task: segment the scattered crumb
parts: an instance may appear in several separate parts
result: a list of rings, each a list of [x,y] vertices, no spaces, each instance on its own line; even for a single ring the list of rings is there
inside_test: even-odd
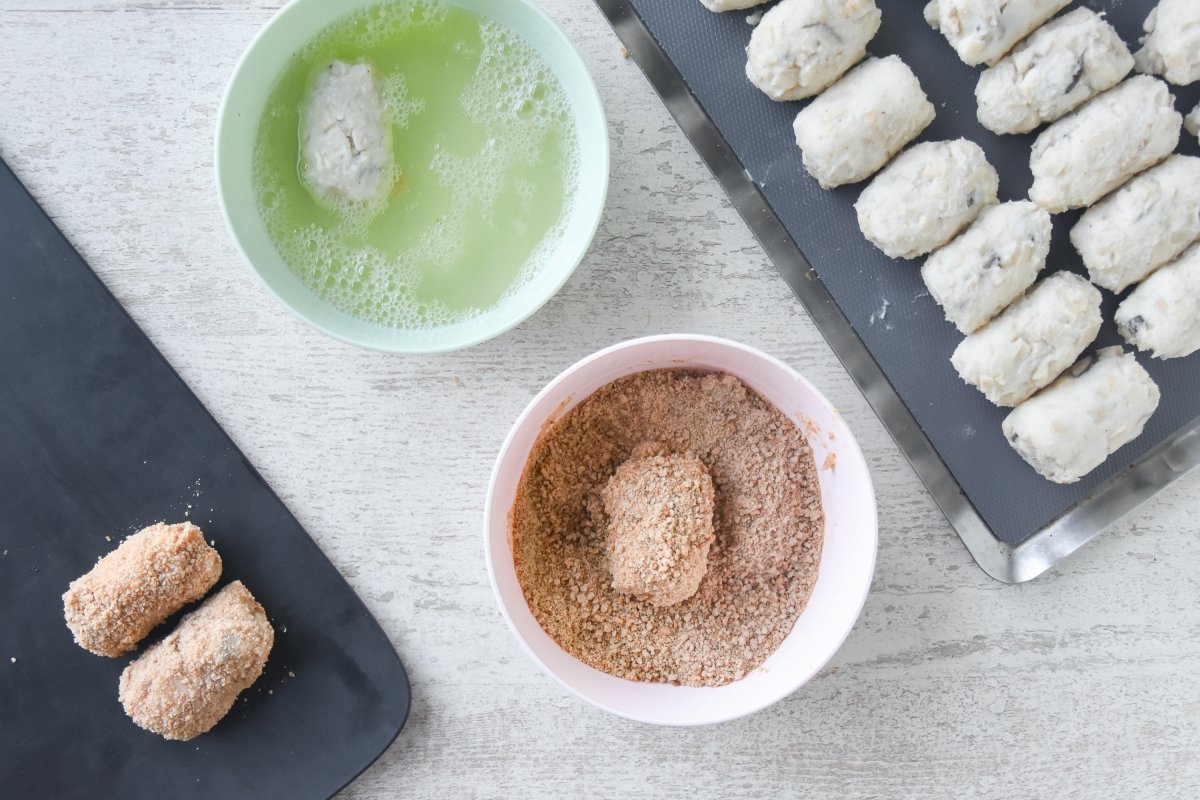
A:
[[[882,301],[882,305],[878,311],[872,313],[869,318],[868,326],[873,326],[878,321],[882,321],[886,319],[891,302],[885,298]]]
[[[822,470],[832,471],[836,469],[837,459],[836,451],[830,451],[822,464]]]
[[[621,57],[627,60],[631,55],[630,51],[622,45],[618,51]]]
[[[295,677],[295,673],[294,672],[289,670],[288,673],[287,672],[289,678],[293,678]]]
[[[832,441],[837,439],[835,438],[837,438],[835,434],[831,429],[827,434],[828,438]]]
[[[10,662],[14,664],[17,663],[17,658],[15,657],[11,657],[10,660]]]

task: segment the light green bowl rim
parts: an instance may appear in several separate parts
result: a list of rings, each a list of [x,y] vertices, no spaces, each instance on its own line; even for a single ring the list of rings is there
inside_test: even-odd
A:
[[[576,189],[578,199],[589,193],[591,201],[577,200],[576,204],[584,203],[582,219],[577,230],[585,234],[570,242],[564,237],[554,255],[553,263],[543,268],[534,280],[541,291],[530,290],[518,296],[522,304],[498,319],[496,324],[482,328],[471,335],[447,342],[432,341],[418,344],[394,340],[404,330],[370,325],[366,330],[377,330],[378,336],[338,329],[312,317],[285,299],[246,251],[237,226],[230,213],[228,191],[220,175],[233,143],[223,143],[230,111],[230,97],[251,55],[273,28],[304,5],[318,0],[291,0],[258,31],[241,56],[224,91],[218,113],[214,142],[214,168],[219,202],[226,227],[244,261],[262,284],[292,313],[313,327],[334,338],[363,348],[393,353],[430,354],[466,348],[503,334],[531,317],[562,288],[584,258],[598,229],[606,204],[610,171],[610,148],[606,116],[597,87],[578,49],[555,22],[531,0],[490,0],[492,8],[505,4],[520,6],[531,12],[549,35],[558,41],[572,60],[578,73],[567,88],[569,94],[595,116],[602,131],[597,132],[592,149],[579,155],[591,162],[593,171],[598,167],[598,186],[579,184]],[[488,16],[486,12],[456,0],[425,0],[464,8]],[[572,109],[576,125],[581,126],[583,113],[572,100]],[[547,58],[547,63],[559,79],[563,80],[560,66]],[[363,322],[338,311],[356,327],[362,328]],[[524,31],[509,27],[526,39]],[[332,309],[324,300],[317,301]]]

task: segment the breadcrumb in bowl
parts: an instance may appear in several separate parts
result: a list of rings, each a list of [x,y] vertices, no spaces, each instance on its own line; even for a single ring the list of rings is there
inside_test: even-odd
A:
[[[527,407],[504,442],[493,471],[485,511],[485,548],[493,587],[503,613],[519,642],[544,670],[578,696],[617,715],[652,724],[682,726],[713,724],[754,713],[789,695],[815,675],[827,663],[850,632],[862,608],[871,583],[877,544],[877,523],[874,493],[866,463],[842,417],[813,386],[787,365],[752,348],[725,340],[705,336],[665,335],[625,342],[586,358],[552,381]],[[525,598],[514,561],[510,515],[524,468],[540,434],[603,386],[637,372],[682,367],[695,372],[723,372],[733,375],[791,419],[806,438],[816,463],[832,465],[817,471],[821,503],[825,514],[824,541],[817,577],[808,601],[788,634],[762,664],[739,679],[717,686],[687,686],[623,679],[594,668],[568,653],[543,630]]]

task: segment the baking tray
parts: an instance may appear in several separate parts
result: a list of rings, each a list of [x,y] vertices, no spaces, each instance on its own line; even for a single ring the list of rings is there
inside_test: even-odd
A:
[[[379,756],[403,727],[411,702],[409,684],[398,655],[368,610],[267,484],[0,160],[0,798],[324,798],[333,795]],[[162,519],[198,523],[223,556],[222,584],[240,578],[262,603],[275,627],[276,642],[263,675],[213,730],[189,742],[170,742],[137,727],[125,716],[117,699],[118,677],[131,658],[100,658],[76,646],[64,622],[61,596],[68,584],[135,529]],[[174,627],[171,619],[151,636],[159,638]]]
[[[1114,454],[1104,465],[1076,484],[1061,487],[1041,478],[1007,445],[1000,428],[1004,413],[959,379],[948,360],[961,338],[925,291],[916,261],[890,260],[861,237],[852,206],[866,183],[825,192],[805,173],[790,125],[802,103],[773,103],[744,78],[745,48],[751,34],[750,11],[713,14],[695,0],[595,0],[909,460],[980,566],[996,579],[1016,584],[1036,577],[1200,462],[1200,355],[1163,362],[1137,356],[1162,388],[1163,400],[1141,437]],[[1032,181],[1027,162],[1034,135],[999,137],[983,128],[975,119],[974,85],[981,69],[963,65],[945,40],[924,23],[920,1],[878,0],[884,23],[868,51],[873,55],[899,54],[913,69],[937,110],[937,118],[918,141],[967,137],[980,144],[999,173],[1001,200],[1024,198]],[[1154,0],[1093,0],[1080,4],[1103,12],[1128,44],[1134,45]],[[1048,268],[1085,272],[1067,234],[1081,212],[1056,215]],[[1094,347],[1121,343],[1111,317],[1119,299],[1105,292],[1105,324]],[[1200,100],[1200,86],[1171,88],[1183,112]],[[1185,133],[1178,152],[1199,154],[1196,140]]]

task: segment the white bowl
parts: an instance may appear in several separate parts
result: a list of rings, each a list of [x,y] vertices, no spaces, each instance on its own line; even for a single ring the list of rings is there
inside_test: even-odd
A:
[[[755,349],[723,339],[690,335],[663,335],[629,341],[598,352],[567,369],[536,396],[516,422],[501,449],[491,477],[485,508],[485,546],[489,573],[502,612],[520,643],[543,669],[582,699],[617,715],[642,722],[670,726],[694,726],[721,722],[751,714],[789,695],[815,675],[829,661],[853,628],[870,588],[877,549],[877,517],[873,486],[864,458],[840,415],[808,381],[782,362]],[[763,665],[740,680],[722,687],[700,688],[636,682],[618,678],[588,666],[559,647],[541,628],[526,602],[515,571],[508,518],[524,466],[537,437],[548,420],[557,419],[601,387],[622,376],[646,370],[681,366],[734,374],[794,420],[807,435],[817,463],[826,522],[825,538],[818,579],[808,604],[789,635]]]

